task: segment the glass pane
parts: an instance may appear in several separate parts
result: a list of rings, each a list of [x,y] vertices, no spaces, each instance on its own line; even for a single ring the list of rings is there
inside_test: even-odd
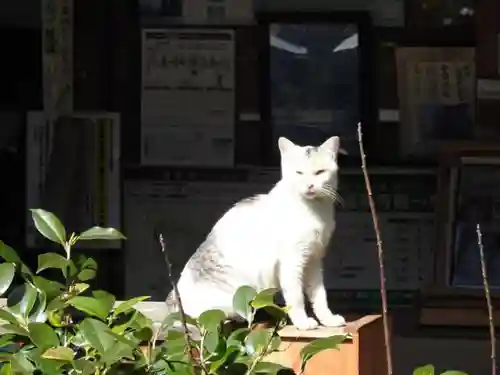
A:
[[[319,144],[332,135],[339,135],[342,139],[342,146],[351,154],[359,154],[356,138],[356,127],[359,119],[358,110],[359,101],[358,92],[358,57],[358,32],[356,24],[284,24],[272,23],[270,29],[271,114],[275,139],[282,135],[299,144]]]
[[[461,167],[459,181],[457,188],[457,196],[453,243],[453,257],[451,281],[453,286],[470,287],[482,287],[481,269],[476,229],[477,222],[481,225],[483,243],[488,276],[490,287],[500,288],[500,191],[498,187],[500,183],[500,165],[469,165]]]

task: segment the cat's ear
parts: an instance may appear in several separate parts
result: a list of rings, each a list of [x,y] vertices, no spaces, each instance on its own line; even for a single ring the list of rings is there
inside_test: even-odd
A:
[[[333,136],[326,140],[319,148],[322,152],[332,153],[333,154],[337,154],[339,150],[340,146],[340,140],[338,136]]]
[[[280,137],[278,140],[278,145],[281,153],[283,154],[285,153],[294,147],[295,147],[295,144],[291,141],[284,137]]]
[[[330,152],[328,153],[336,154],[341,153],[339,154],[347,155],[348,154],[346,150],[340,147],[340,139],[338,136],[334,136],[328,139],[319,147],[321,151]]]

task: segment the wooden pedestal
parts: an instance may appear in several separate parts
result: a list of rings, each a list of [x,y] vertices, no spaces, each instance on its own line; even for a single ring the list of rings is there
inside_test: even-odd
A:
[[[310,331],[299,331],[292,326],[285,327],[280,333],[282,344],[279,352],[272,353],[266,360],[294,369],[294,373],[300,373],[300,350],[310,342],[318,338],[328,337],[340,334],[349,333],[353,336],[340,345],[339,350],[329,349],[322,352],[313,357],[307,364],[303,375],[387,375],[387,369],[383,328],[383,321],[381,315],[369,315],[351,322],[344,328],[328,328],[324,327]]]

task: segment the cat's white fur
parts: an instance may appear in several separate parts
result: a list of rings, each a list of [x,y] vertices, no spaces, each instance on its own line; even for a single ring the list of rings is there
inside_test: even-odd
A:
[[[338,137],[332,137],[318,147],[300,147],[285,138],[278,139],[281,158],[282,178],[268,194],[258,196],[252,201],[237,204],[226,212],[215,225],[211,231],[217,250],[224,258],[224,283],[214,282],[209,278],[203,279],[192,269],[201,265],[186,265],[177,284],[185,312],[194,317],[209,309],[219,308],[233,317],[232,303],[233,295],[239,286],[248,285],[258,290],[275,287],[281,288],[285,302],[290,307],[289,316],[293,325],[300,329],[308,330],[318,327],[317,319],[307,316],[304,305],[304,292],[311,302],[314,314],[322,325],[334,327],[345,325],[345,319],[340,315],[332,313],[327,304],[327,296],[323,280],[322,259],[335,227],[335,208],[334,196],[338,186],[337,173],[338,169],[337,156],[341,151]],[[314,151],[307,154],[308,148]]]

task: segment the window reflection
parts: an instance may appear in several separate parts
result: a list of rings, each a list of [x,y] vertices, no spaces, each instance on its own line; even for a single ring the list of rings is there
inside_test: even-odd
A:
[[[343,146],[351,154],[359,153],[356,138],[356,127],[359,120],[358,105],[359,105],[358,82],[359,69],[358,64],[359,53],[357,24],[283,24],[273,23],[270,28],[271,113],[275,137],[285,136],[299,144],[318,144],[331,135],[338,135],[342,137]]]
[[[500,288],[500,192],[498,188],[500,181],[500,165],[467,165],[460,168],[458,185],[456,191],[457,196],[456,205],[456,211],[453,240],[453,259],[451,281],[453,286],[468,287],[482,287],[482,282],[480,259],[477,238],[476,227],[479,222],[481,226],[482,238],[489,282],[491,287]]]

